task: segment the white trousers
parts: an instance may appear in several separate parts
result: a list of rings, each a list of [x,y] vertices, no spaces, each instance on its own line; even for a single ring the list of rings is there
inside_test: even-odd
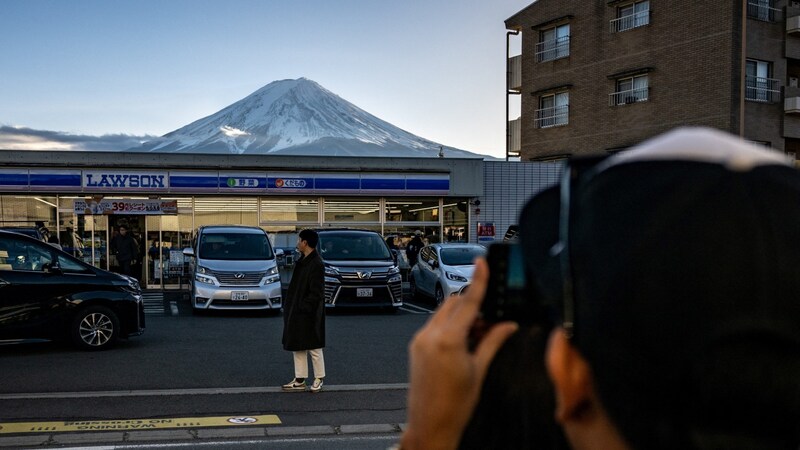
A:
[[[323,348],[318,349],[298,351],[293,351],[295,376],[297,378],[308,378],[308,364],[307,355],[310,354],[311,356],[314,374],[315,378],[325,378],[325,368],[323,354]]]

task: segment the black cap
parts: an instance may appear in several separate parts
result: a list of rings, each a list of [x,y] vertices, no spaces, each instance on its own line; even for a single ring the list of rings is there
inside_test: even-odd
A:
[[[520,238],[527,255],[526,261],[542,294],[559,308],[564,276],[560,252],[569,249],[570,272],[574,289],[575,314],[573,343],[590,363],[599,398],[614,421],[635,447],[652,444],[653,433],[684,437],[695,444],[712,436],[769,435],[773,439],[797,439],[800,432],[800,174],[782,154],[745,142],[733,136],[711,129],[686,128],[673,131],[599,162],[572,185],[568,245],[559,240],[560,188],[549,189],[531,200],[522,213]]]

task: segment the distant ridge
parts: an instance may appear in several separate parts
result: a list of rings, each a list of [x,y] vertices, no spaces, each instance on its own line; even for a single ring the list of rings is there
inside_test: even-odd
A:
[[[274,81],[244,98],[217,112],[153,140],[127,150],[134,152],[185,153],[278,154],[329,156],[437,157],[442,146],[445,157],[476,158],[491,158],[486,156],[442,145],[414,135],[368,113],[305,77],[294,80]]]

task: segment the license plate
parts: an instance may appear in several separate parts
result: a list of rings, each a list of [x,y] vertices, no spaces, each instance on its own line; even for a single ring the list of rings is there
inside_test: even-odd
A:
[[[247,292],[232,292],[231,296],[231,300],[234,301],[247,301],[249,297],[249,293]]]
[[[357,291],[357,297],[372,297],[373,295],[373,289],[371,288],[358,288]]]

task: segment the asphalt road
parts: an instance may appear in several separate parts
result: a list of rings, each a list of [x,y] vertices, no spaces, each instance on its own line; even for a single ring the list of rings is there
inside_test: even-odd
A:
[[[344,428],[375,424],[393,424],[395,432],[405,419],[405,399],[408,367],[407,348],[409,339],[428,317],[428,305],[405,307],[396,313],[361,311],[334,313],[327,316],[326,381],[324,392],[281,393],[279,386],[293,378],[292,356],[281,348],[282,316],[257,313],[216,313],[198,316],[190,313],[188,303],[179,297],[165,298],[160,309],[149,303],[145,334],[120,343],[114,350],[100,352],[75,351],[68,343],[39,342],[0,346],[0,424],[21,422],[122,420],[185,417],[276,415],[283,429],[320,430],[331,429],[337,436]],[[55,445],[52,436],[47,445]],[[376,441],[387,442],[385,436]],[[0,429],[0,448],[3,435]]]

